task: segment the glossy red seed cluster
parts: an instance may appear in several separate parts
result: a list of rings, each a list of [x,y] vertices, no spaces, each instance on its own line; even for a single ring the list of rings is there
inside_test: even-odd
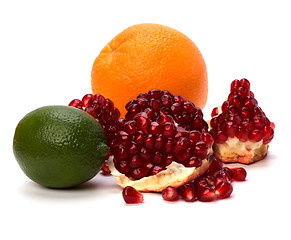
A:
[[[120,115],[119,110],[115,107],[113,102],[109,99],[99,94],[85,94],[82,99],[73,99],[68,105],[85,111],[95,118],[101,125],[106,135],[108,145],[110,145],[115,136],[115,134]],[[109,153],[103,165],[101,171],[104,176],[110,175],[111,172],[108,166],[108,157],[112,154]]]
[[[162,192],[162,196],[164,200],[171,201],[175,201],[181,198],[188,202],[198,201],[207,202],[213,201],[230,197],[233,191],[232,181],[244,181],[246,177],[246,172],[244,168],[237,168],[231,169],[227,167],[223,167],[223,163],[218,159],[211,157],[212,161],[208,170],[201,176],[196,179],[189,182],[177,188],[172,187],[168,187]]]
[[[264,144],[268,144],[273,139],[274,131],[273,125],[259,106],[257,100],[256,100],[252,91],[250,91],[250,82],[244,78],[240,80],[234,80],[231,84],[230,93],[227,100],[223,103],[221,108],[222,112],[218,115],[217,107],[212,110],[212,118],[210,122],[211,128],[211,134],[213,135],[215,143],[224,143],[229,138],[237,137],[240,141],[245,142],[249,140],[254,142],[258,142],[262,140]]]
[[[119,119],[120,115],[120,114],[119,110],[115,107],[114,108],[114,104],[110,99],[106,98],[99,94],[87,94],[83,96],[82,100],[76,99],[72,100],[69,104],[69,106],[70,106],[81,109],[85,111],[95,118],[100,124],[102,127],[107,137],[108,143],[109,145],[115,136],[117,120]]]
[[[136,180],[147,176],[154,175],[163,170],[174,161],[182,164],[187,167],[199,167],[204,159],[209,156],[209,150],[213,143],[213,138],[208,132],[208,126],[203,117],[202,111],[191,102],[184,99],[183,97],[174,95],[167,91],[162,91],[155,89],[145,93],[140,94],[135,100],[131,100],[126,106],[127,112],[125,119],[119,120],[115,136],[110,146],[111,151],[114,156],[114,164],[117,170],[132,179]]]

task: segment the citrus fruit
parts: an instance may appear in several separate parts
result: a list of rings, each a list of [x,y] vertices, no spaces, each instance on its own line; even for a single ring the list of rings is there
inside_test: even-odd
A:
[[[111,40],[103,49],[95,60],[93,66],[91,74],[91,83],[93,94],[101,94],[112,100],[121,113],[121,117],[124,117],[126,111],[124,107],[128,101],[137,96],[139,93],[146,92],[152,89],[165,89],[176,95],[180,95],[192,102],[198,107],[203,108],[206,104],[208,92],[208,83],[206,66],[203,58],[199,50],[192,40],[182,33],[172,28],[157,24],[139,24],[127,28]]]
[[[46,106],[37,109],[27,114],[19,123],[16,127],[13,144],[13,149],[16,159],[24,173],[32,180],[44,186],[54,188],[66,188],[76,186],[89,180],[97,174],[101,167],[109,150],[106,144],[106,136],[100,124],[91,116],[87,113],[79,109],[67,106]]]

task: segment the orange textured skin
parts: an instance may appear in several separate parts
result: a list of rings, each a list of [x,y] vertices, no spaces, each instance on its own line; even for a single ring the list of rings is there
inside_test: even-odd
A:
[[[126,112],[125,107],[126,103],[141,93],[154,89],[167,90],[176,95],[181,95],[186,99],[191,101],[198,107],[203,108],[206,104],[208,93],[208,81],[206,65],[200,52],[192,40],[180,32],[172,28],[157,24],[137,24],[126,29],[111,40],[103,49],[94,62],[91,74],[91,82],[92,90],[94,94],[98,93],[112,100],[121,113],[122,118]]]

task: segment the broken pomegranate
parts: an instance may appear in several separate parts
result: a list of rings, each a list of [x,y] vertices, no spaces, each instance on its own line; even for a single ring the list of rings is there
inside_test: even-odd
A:
[[[130,186],[128,186],[123,189],[122,194],[123,197],[125,202],[129,204],[131,204],[142,203],[144,199],[142,194],[132,187]]]
[[[231,84],[230,93],[226,101],[222,104],[220,114],[217,107],[212,110],[212,117],[210,124],[211,129],[210,132],[214,139],[213,151],[215,156],[219,158],[224,162],[238,162],[248,164],[262,159],[267,155],[268,145],[274,137],[274,124],[267,118],[265,114],[259,106],[257,101],[253,93],[250,89],[250,82],[244,78],[240,80],[234,80]]]
[[[210,154],[210,150],[214,141],[212,137],[208,132],[208,124],[204,121],[202,111],[191,102],[186,100],[181,96],[174,95],[167,91],[161,91],[157,89],[153,89],[146,93],[142,93],[135,99],[128,102],[126,106],[127,112],[125,119],[116,129],[115,135],[110,145],[112,155],[109,159],[108,164],[112,174],[116,179],[119,185],[123,187],[128,186],[133,186],[140,191],[155,191],[160,192],[168,186],[177,187],[197,177],[202,174],[208,169],[209,163],[208,158]]]
[[[106,98],[99,94],[87,94],[83,96],[82,100],[76,99],[72,100],[68,105],[85,111],[95,118],[99,122],[103,129],[106,135],[108,145],[110,145],[115,136],[115,133],[118,125],[123,125],[122,120],[119,121],[120,114],[119,110],[115,107],[113,102],[110,99]],[[109,155],[107,155],[105,162],[102,167],[102,175],[110,175],[110,169],[109,171],[107,160]]]

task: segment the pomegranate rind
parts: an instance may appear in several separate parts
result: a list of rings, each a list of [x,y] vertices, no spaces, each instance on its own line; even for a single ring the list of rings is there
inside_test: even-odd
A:
[[[258,142],[254,142],[248,141],[244,142],[238,141],[240,140],[235,137],[233,138],[228,138],[228,140],[224,143],[219,144],[215,143],[213,146],[213,153],[215,157],[216,157],[225,163],[237,163],[250,164],[258,161],[263,159],[267,154],[268,148],[268,144],[263,144],[263,141]]]
[[[185,167],[184,165],[174,162],[173,162],[164,170],[155,175],[150,176],[137,180],[133,180],[129,178],[125,175],[119,172],[115,167],[113,161],[112,155],[108,160],[108,165],[112,175],[115,177],[117,184],[124,188],[127,186],[132,186],[137,190],[143,192],[162,192],[166,187],[170,186],[174,187],[178,187],[188,182],[197,178],[201,175],[208,170],[210,163],[208,159],[203,159],[201,166],[197,167]]]

